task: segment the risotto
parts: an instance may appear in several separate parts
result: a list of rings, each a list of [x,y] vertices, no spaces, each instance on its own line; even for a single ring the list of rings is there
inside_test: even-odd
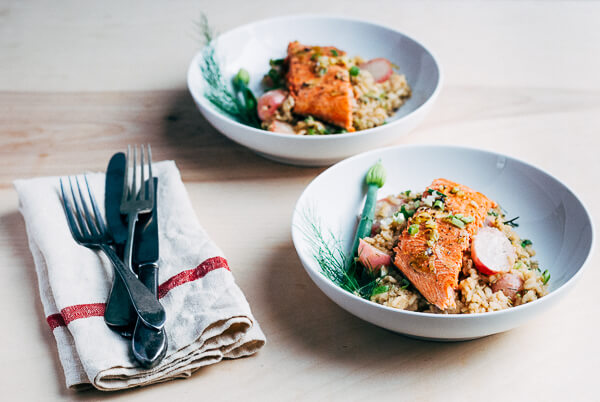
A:
[[[288,55],[285,59],[271,60],[269,73],[264,77],[263,84],[269,90],[259,98],[257,109],[262,128],[270,131],[302,135],[320,135],[359,131],[383,125],[386,121],[411,95],[411,90],[404,75],[394,71],[395,66],[386,59],[380,58],[366,61],[359,57],[350,57],[342,50],[332,47],[306,46],[293,41],[288,47]]]
[[[495,202],[467,187],[439,178],[422,193],[407,191],[377,201],[373,228],[370,237],[364,238],[363,255],[358,254],[362,264],[377,276],[377,290],[371,297],[371,301],[394,308],[421,312],[454,314],[465,313],[480,313],[506,309],[533,301],[547,294],[548,271],[542,272],[534,258],[535,254],[532,242],[527,239],[521,239],[514,229],[517,225],[514,220],[507,220],[502,210]],[[446,280],[447,268],[456,266],[455,283],[439,289],[438,285]],[[390,257],[386,260],[376,260],[387,262],[376,267],[369,264],[369,257],[383,253]],[[426,282],[431,277],[436,288],[433,294]],[[423,255],[418,254],[414,247],[422,247]],[[458,244],[463,244],[461,251],[452,249]],[[451,232],[455,238],[445,239]]]

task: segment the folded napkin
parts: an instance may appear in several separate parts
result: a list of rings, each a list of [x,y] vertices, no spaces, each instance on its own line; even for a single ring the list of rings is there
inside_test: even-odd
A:
[[[19,180],[14,183],[19,196],[21,212],[25,219],[30,248],[35,262],[41,298],[47,321],[55,337],[68,388],[90,384],[101,390],[115,390],[161,382],[174,378],[188,378],[195,369],[221,361],[255,354],[265,343],[265,338],[242,292],[236,284],[221,250],[213,243],[198,222],[176,166],[172,161],[153,164],[153,170],[159,181],[157,196],[160,252],[159,269],[159,298],[167,313],[165,328],[169,342],[167,355],[157,367],[150,369],[139,368],[130,351],[130,342],[108,328],[103,319],[104,307],[113,279],[113,267],[103,254],[76,244],[70,233],[60,199],[59,179],[54,177]],[[87,176],[100,207],[103,212],[105,174],[95,173]]]

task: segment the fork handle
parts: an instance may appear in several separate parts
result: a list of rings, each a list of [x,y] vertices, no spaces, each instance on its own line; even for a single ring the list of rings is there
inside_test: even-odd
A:
[[[154,328],[159,329],[163,327],[166,320],[166,314],[164,309],[156,297],[121,261],[111,247],[105,244],[101,244],[100,248],[104,251],[111,261],[114,267],[116,272],[121,278],[126,288],[132,303],[140,320],[147,325]]]

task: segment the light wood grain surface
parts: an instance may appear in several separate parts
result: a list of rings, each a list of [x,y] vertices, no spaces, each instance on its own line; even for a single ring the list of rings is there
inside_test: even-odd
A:
[[[600,277],[597,257],[593,258],[581,280],[560,305],[513,331],[469,342],[435,343],[404,338],[363,322],[337,307],[318,291],[303,270],[291,243],[290,224],[293,205],[303,189],[323,168],[298,168],[267,161],[220,135],[198,113],[185,87],[185,70],[198,46],[194,23],[203,10],[221,31],[264,17],[302,12],[355,16],[390,25],[420,40],[437,55],[445,72],[445,87],[431,115],[413,132],[399,140],[398,144],[433,143],[466,145],[499,151],[534,163],[568,184],[582,199],[596,218],[600,212],[600,73],[600,3],[548,1],[316,1],[292,2],[254,1],[55,2],[3,0],[0,4],[0,260],[3,266],[0,287],[1,354],[0,385],[3,400],[43,400],[119,398],[129,400],[511,400],[599,400],[596,385],[600,362],[597,290]],[[151,142],[155,159],[174,159],[178,164],[199,219],[226,254],[236,278],[268,338],[268,345],[254,357],[220,363],[200,370],[189,379],[118,393],[67,391],[52,334],[46,323],[37,291],[37,281],[12,180],[19,178],[103,170],[111,154],[131,143]]]

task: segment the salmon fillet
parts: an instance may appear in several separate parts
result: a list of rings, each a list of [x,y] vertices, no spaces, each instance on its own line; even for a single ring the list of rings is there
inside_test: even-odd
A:
[[[288,70],[286,77],[287,87],[294,100],[294,112],[301,115],[310,115],[317,118],[350,131],[354,131],[352,117],[353,93],[348,70],[340,65],[329,65],[325,67],[318,67],[317,62],[319,56],[341,56],[346,53],[334,47],[305,46],[296,41],[289,43],[287,60]]]
[[[440,210],[423,207],[419,208],[409,220],[407,227],[400,235],[398,245],[394,250],[396,254],[394,263],[427,300],[442,310],[456,307],[455,298],[455,290],[458,285],[458,276],[462,266],[463,255],[469,247],[471,238],[483,224],[488,210],[497,206],[493,201],[466,186],[443,179],[437,179],[427,188],[444,194],[444,210]],[[460,214],[474,218],[473,222],[466,224],[464,228],[460,228],[451,223],[448,218],[449,214]],[[408,233],[409,225],[418,225],[419,230],[414,236]],[[423,194],[423,199],[431,194],[426,190]]]

